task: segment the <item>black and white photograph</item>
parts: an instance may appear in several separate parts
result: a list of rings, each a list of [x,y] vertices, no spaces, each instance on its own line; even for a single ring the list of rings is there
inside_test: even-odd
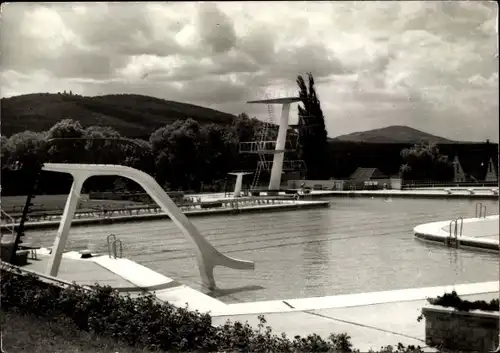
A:
[[[2,353],[284,352],[377,353],[500,353],[499,74],[498,1],[386,1],[283,1],[3,2],[0,13],[0,193],[1,273],[0,337]]]

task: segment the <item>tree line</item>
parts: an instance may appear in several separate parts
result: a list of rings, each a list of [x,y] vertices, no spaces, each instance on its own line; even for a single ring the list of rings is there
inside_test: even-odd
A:
[[[240,170],[255,170],[259,156],[239,154],[239,143],[257,140],[264,127],[264,123],[243,113],[234,119],[230,126],[224,126],[213,123],[201,124],[193,119],[181,119],[158,129],[151,134],[148,141],[140,139],[130,139],[121,135],[111,127],[96,126],[82,127],[79,122],[69,118],[60,121],[47,131],[41,132],[26,131],[15,134],[8,138],[1,136],[1,157],[3,194],[23,194],[29,182],[29,173],[43,162],[115,164],[125,165],[142,170],[155,177],[159,184],[168,190],[201,191],[223,191],[228,172]],[[302,104],[299,108],[299,122],[297,132],[290,132],[297,145],[297,150],[289,158],[304,160],[307,167],[307,179],[320,180],[336,176],[335,165],[346,164],[352,169],[360,166],[356,160],[333,160],[330,149],[332,142],[328,142],[321,104],[315,89],[313,76],[309,73],[306,81],[302,76],[298,76],[297,83]],[[447,157],[441,155],[435,145],[420,144],[408,149],[404,149],[392,164],[397,163],[402,177],[413,180],[450,180],[453,176],[453,169]],[[102,191],[111,189],[116,183],[116,178],[101,178],[97,181],[88,180],[88,188]],[[47,181],[44,189],[49,189],[53,192],[61,192],[60,188],[68,188],[69,184],[61,180],[60,184]],[[277,133],[277,127],[270,127],[269,139],[274,139]],[[126,181],[128,188],[134,188],[133,183]]]

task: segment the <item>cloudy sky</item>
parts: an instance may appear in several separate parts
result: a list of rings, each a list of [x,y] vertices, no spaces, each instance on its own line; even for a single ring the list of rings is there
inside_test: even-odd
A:
[[[333,136],[392,125],[405,125],[454,139],[499,141],[497,40],[495,30],[497,5],[493,2],[470,1],[438,2],[427,1],[393,2],[248,2],[217,3],[98,3],[32,4],[26,3],[2,4],[2,19],[0,31],[0,92],[2,97],[31,93],[70,90],[81,95],[97,95],[115,93],[136,93],[201,105],[236,114],[245,112],[263,119],[267,113],[266,106],[245,104],[248,100],[264,98],[267,93],[274,97],[296,94],[295,76],[311,71],[315,76],[329,134]],[[295,107],[291,116],[292,122],[297,119]]]

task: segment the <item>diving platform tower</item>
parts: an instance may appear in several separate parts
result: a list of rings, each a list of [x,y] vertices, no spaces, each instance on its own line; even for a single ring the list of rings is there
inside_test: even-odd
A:
[[[291,104],[302,101],[300,97],[285,97],[252,101],[246,102],[250,104],[266,104],[268,108],[268,119],[264,122],[257,141],[243,142],[239,143],[239,153],[252,154],[256,154],[259,158],[253,179],[251,189],[254,190],[258,188],[260,175],[264,171],[270,172],[269,191],[279,191],[281,184],[281,180],[283,172],[305,172],[307,169],[304,161],[296,159],[289,160],[285,158],[285,153],[297,153],[297,147],[288,138],[288,132],[290,128],[297,128],[297,125],[289,126],[289,117]],[[281,116],[278,123],[275,123],[273,107],[276,103],[282,105]],[[278,128],[276,140],[271,140],[272,130]],[[273,156],[272,160],[268,160],[268,156]]]

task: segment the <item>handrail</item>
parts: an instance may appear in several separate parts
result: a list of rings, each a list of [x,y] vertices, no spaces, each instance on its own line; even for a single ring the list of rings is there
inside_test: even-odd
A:
[[[455,220],[457,221],[460,220],[460,238],[463,234],[463,217],[459,217]]]
[[[487,207],[481,202],[477,202],[475,206],[475,217],[478,218],[485,218],[486,216],[486,211]]]
[[[109,234],[107,237],[108,255],[111,259],[112,246],[116,240],[116,235],[112,234]],[[113,242],[111,244],[110,239],[113,238]]]
[[[449,247],[451,245],[451,241],[454,236],[455,243],[455,247],[458,248],[459,246],[459,242],[458,237],[460,236],[461,237],[463,233],[463,217],[457,217],[457,218],[451,221],[450,220],[449,229],[449,236],[446,241],[446,242]],[[458,232],[458,222],[460,219],[460,232]],[[455,226],[452,233],[452,228],[453,224]]]
[[[2,270],[6,267],[11,270],[16,270],[22,273],[24,273],[34,275],[46,281],[55,282],[56,285],[63,286],[72,286],[76,284],[65,280],[48,275],[32,270],[31,270],[24,268],[8,263],[4,261],[0,261],[2,265]],[[78,286],[88,291],[92,290],[92,288],[88,286],[84,285],[80,285]]]
[[[122,258],[123,256],[123,250],[122,241],[119,239],[115,239],[112,244],[113,248],[114,258]],[[117,244],[119,244],[120,256],[117,256]]]
[[[10,231],[13,238],[15,237],[15,225],[14,227],[15,221],[13,217],[12,217],[6,212],[2,209],[0,209],[0,212],[2,216],[6,216],[10,222],[11,223],[7,224],[7,230],[9,230]],[[3,233],[0,238],[0,241],[2,237],[3,239],[3,235],[4,235]]]

